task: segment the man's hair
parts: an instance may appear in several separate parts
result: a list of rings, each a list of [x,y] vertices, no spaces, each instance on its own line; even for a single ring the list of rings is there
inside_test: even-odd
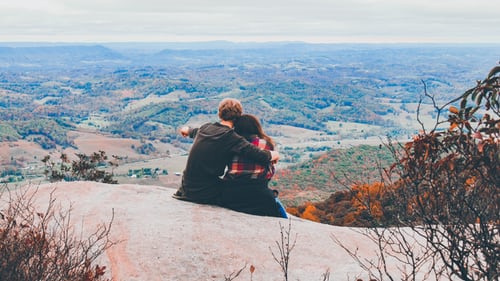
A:
[[[240,117],[242,115],[243,109],[240,101],[236,99],[230,98],[225,98],[219,103],[218,114],[219,118],[226,121],[234,121]]]

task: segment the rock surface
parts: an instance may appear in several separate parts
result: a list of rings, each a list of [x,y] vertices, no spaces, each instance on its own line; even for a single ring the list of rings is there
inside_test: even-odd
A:
[[[374,246],[364,237],[351,228],[339,227],[321,224],[293,217],[289,220],[284,219],[249,215],[214,206],[202,205],[176,200],[171,197],[175,189],[157,186],[145,186],[128,184],[110,185],[93,182],[64,182],[37,186],[36,205],[45,206],[51,193],[61,207],[72,205],[71,216],[76,224],[83,224],[86,231],[90,233],[101,223],[109,222],[114,212],[111,234],[112,239],[121,242],[108,249],[99,264],[107,265],[107,272],[114,281],[224,280],[233,273],[246,266],[239,276],[235,280],[267,281],[284,280],[280,267],[271,254],[271,250],[279,255],[277,243],[281,241],[280,226],[287,230],[290,221],[292,242],[296,237],[296,244],[290,255],[289,274],[288,280],[299,280],[303,281],[322,280],[322,275],[329,269],[331,280],[355,280],[359,277],[368,280],[366,275],[357,264],[341,247],[334,243],[332,235],[340,239],[344,245],[353,249],[359,248],[359,253],[365,257],[374,256]],[[252,276],[249,269],[252,264],[256,268]]]

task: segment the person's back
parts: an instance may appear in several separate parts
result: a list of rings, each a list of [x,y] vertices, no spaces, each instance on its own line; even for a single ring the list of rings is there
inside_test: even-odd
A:
[[[272,162],[264,165],[256,162],[241,155],[235,155],[230,163],[228,163],[228,170],[225,175],[226,186],[222,195],[221,200],[222,205],[231,209],[247,213],[261,215],[281,217],[286,217],[286,213],[281,203],[274,195],[273,191],[268,188],[268,183],[274,173],[274,166]],[[235,123],[235,131],[244,137],[255,146],[265,150],[274,150],[274,143],[271,138],[264,133],[260,124],[257,118],[251,115],[245,114],[240,117]]]
[[[190,136],[196,139],[189,154],[182,180],[183,196],[188,200],[200,203],[216,204],[221,191],[222,181],[220,177],[223,176],[227,161],[227,159],[233,159],[234,152],[231,148],[231,143],[234,143],[234,133],[232,129],[218,123],[209,123],[197,128],[190,130]]]

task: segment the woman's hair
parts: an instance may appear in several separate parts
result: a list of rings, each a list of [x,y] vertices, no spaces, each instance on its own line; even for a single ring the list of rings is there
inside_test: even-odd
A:
[[[239,100],[234,99],[230,98],[227,98],[222,100],[219,104],[218,113],[219,118],[226,121],[233,121],[233,122],[240,117],[243,111],[242,106]]]
[[[234,128],[235,132],[242,136],[247,138],[253,135],[255,135],[262,139],[266,140],[267,143],[274,148],[275,144],[271,137],[265,134],[259,121],[255,116],[248,114],[242,114],[234,123]]]

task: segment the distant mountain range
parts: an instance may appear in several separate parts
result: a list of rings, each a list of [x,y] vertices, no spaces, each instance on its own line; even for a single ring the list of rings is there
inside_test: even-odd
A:
[[[103,46],[95,45],[97,46],[54,46],[32,47],[0,47],[0,65],[4,67],[39,67],[52,66],[69,67],[75,64],[103,63],[110,62],[124,62],[127,58],[119,53]]]
[[[0,67],[36,67],[49,66],[72,67],[94,63],[102,65],[156,65],[169,62],[179,64],[195,63],[199,64],[228,63],[236,64],[244,62],[250,63],[283,62],[293,59],[299,62],[313,62],[317,64],[351,64],[377,62],[384,66],[388,62],[396,62],[393,66],[422,62],[421,58],[425,56],[430,64],[445,60],[455,60],[459,64],[462,60],[475,61],[497,61],[500,56],[499,51],[500,45],[472,45],[463,44],[459,45],[441,44],[312,44],[297,42],[258,43],[236,43],[221,41],[213,42],[187,43],[120,43],[86,44],[52,43],[0,43]]]

